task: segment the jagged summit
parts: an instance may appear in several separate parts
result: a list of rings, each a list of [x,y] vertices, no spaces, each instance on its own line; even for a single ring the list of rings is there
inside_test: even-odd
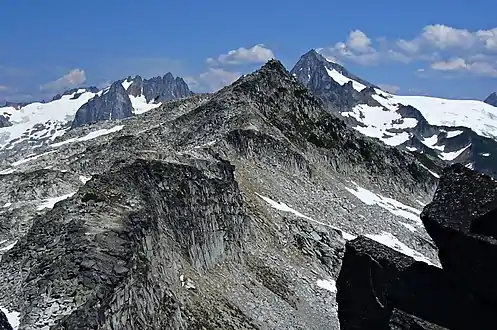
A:
[[[492,92],[484,101],[484,102],[490,105],[497,107],[497,92]]]

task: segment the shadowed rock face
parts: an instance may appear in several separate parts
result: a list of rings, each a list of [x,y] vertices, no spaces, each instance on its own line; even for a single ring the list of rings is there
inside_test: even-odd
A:
[[[129,96],[119,80],[111,85],[108,91],[103,91],[101,96],[96,96],[79,108],[72,123],[71,128],[74,128],[99,121],[115,119],[121,119],[133,116],[133,108]]]
[[[0,115],[0,128],[5,127],[6,127],[12,126],[12,122],[11,124],[10,121],[6,118],[4,116]]]
[[[159,328],[175,322],[186,322],[185,315],[163,313],[164,309],[175,309],[174,302],[177,298],[173,288],[180,280],[180,274],[187,268],[203,271],[228,258],[239,259],[248,229],[248,217],[245,213],[242,200],[233,176],[233,167],[228,163],[211,164],[207,167],[151,161],[138,160],[133,163],[93,179],[72,198],[58,204],[49,215],[36,219],[30,231],[3,259],[2,267],[12,270],[11,276],[16,276],[15,266],[27,259],[34,266],[26,276],[26,284],[18,291],[19,303],[27,302],[31,306],[22,317],[24,324],[36,325],[51,324],[59,318],[56,329],[121,328],[130,329]],[[145,305],[133,303],[130,297],[139,297],[144,295],[149,296]]]
[[[475,294],[485,296],[497,303],[497,285],[495,278],[497,271],[497,243],[496,236],[497,182],[488,176],[474,172],[458,164],[446,169],[436,192],[432,203],[426,207],[421,216],[425,227],[439,249],[439,256],[443,267],[454,284],[463,286],[469,291]]]
[[[5,314],[0,310],[0,330],[13,330],[13,329],[9,322]]]
[[[497,182],[488,176],[474,172],[458,164],[447,168],[444,172],[432,202],[422,211],[421,218],[429,234],[433,239],[439,250],[439,256],[443,269],[436,268],[408,257],[363,237],[347,243],[346,250],[337,284],[338,291],[337,296],[341,329],[403,329],[399,324],[406,324],[405,328],[436,329],[440,326],[450,329],[485,329],[494,326],[497,321],[497,287],[495,280],[497,273],[497,225]],[[433,325],[419,325],[418,319],[426,321]]]
[[[484,101],[486,103],[497,107],[497,92],[494,92],[490,94]]]

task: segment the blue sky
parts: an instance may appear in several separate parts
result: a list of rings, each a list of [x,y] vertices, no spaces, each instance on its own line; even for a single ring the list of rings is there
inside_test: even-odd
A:
[[[82,85],[103,85],[109,81],[137,74],[147,77],[164,74],[169,71],[185,78],[195,91],[210,91],[232,81],[239,75],[255,69],[270,57],[276,56],[289,70],[302,54],[312,48],[317,48],[328,57],[334,59],[359,76],[402,94],[423,94],[456,98],[483,98],[497,89],[497,3],[493,0],[453,1],[431,1],[423,0],[404,2],[385,0],[380,2],[359,0],[351,1],[266,1],[254,0],[249,2],[156,0],[138,1],[95,0],[75,1],[53,0],[48,1],[6,0],[2,2],[2,28],[0,32],[0,100],[24,100],[48,98],[65,89]]]

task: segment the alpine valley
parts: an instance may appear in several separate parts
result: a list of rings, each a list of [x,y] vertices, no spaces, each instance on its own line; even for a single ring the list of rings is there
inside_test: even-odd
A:
[[[460,180],[485,183],[494,194],[493,178],[497,177],[497,108],[492,95],[484,101],[452,100],[421,96],[402,96],[388,93],[312,50],[302,56],[291,72],[275,59],[213,94],[194,94],[182,78],[170,74],[148,79],[137,76],[119,80],[100,90],[95,87],[77,88],[61,93],[48,102],[8,104],[0,109],[0,318],[0,329],[356,329],[350,317],[354,313],[346,283],[357,283],[358,301],[382,305],[384,309],[359,319],[391,323],[384,329],[450,329],[443,317],[420,314],[399,303],[387,307],[377,291],[363,293],[365,283],[382,277],[393,262],[421,264],[439,272],[447,272],[439,247],[444,245],[435,226],[448,200],[477,195],[461,188],[457,196],[449,195],[460,188]],[[368,269],[360,263],[365,254],[376,263]],[[484,214],[487,203],[470,216]],[[367,280],[353,277],[368,271]]]

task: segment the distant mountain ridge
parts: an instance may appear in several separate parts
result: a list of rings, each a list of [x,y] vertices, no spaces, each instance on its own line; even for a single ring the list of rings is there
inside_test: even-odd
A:
[[[450,163],[459,162],[470,168],[497,177],[497,108],[481,101],[451,100],[419,96],[399,96],[383,91],[378,87],[352,74],[341,66],[329,60],[313,49],[302,56],[291,72],[297,79],[314,93],[325,104],[329,111],[343,118],[347,124],[366,135],[377,138],[387,144],[440,159]]]
[[[137,76],[119,80],[100,90],[95,86],[73,88],[58,94],[47,102],[17,103],[7,102],[5,106],[0,108],[0,149],[28,148],[51,141],[62,135],[70,128],[74,128],[104,120],[120,119],[143,113],[159,106],[164,102],[184,98],[194,94],[181,77],[175,77],[169,72],[162,77],[158,76],[148,79]]]

